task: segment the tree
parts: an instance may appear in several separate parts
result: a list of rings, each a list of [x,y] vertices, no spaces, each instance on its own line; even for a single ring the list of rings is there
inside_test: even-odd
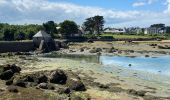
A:
[[[25,34],[21,32],[17,35],[16,40],[24,40],[25,38]]]
[[[53,37],[54,37],[54,34],[57,33],[56,24],[55,25],[54,21],[49,21],[45,23],[43,23],[43,28],[44,26],[45,31]]]
[[[6,41],[10,41],[14,40],[14,30],[6,29],[5,29],[3,33],[4,34],[3,39]]]
[[[60,28],[61,26],[60,31],[60,32],[64,38],[66,38],[72,36],[74,34],[78,33],[78,28],[77,24],[73,21],[65,20],[64,22],[60,23]]]
[[[97,32],[97,34],[100,34],[102,30],[103,32],[104,21],[105,23],[104,18],[103,16],[96,15],[98,16],[91,17],[86,19],[86,20],[83,25],[85,29],[85,31],[93,32],[91,33]]]
[[[28,39],[31,40],[32,40],[34,35],[36,34],[32,31],[32,33],[31,31],[28,35]]]
[[[165,25],[165,24],[154,24],[149,27],[161,28],[166,26]]]

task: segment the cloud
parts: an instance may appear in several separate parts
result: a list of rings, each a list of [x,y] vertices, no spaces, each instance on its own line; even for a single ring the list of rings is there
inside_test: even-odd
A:
[[[148,5],[150,5],[156,2],[157,1],[159,0],[141,0],[143,1],[138,1],[133,3],[132,6],[134,7],[138,7]]]
[[[146,3],[144,2],[136,2],[135,3],[134,2],[132,6],[134,7],[137,7],[146,5]]]
[[[47,21],[52,20],[58,23],[62,21],[67,19],[76,21],[78,24],[82,24],[82,23],[86,18],[97,15],[103,15],[106,21],[106,26],[116,26],[120,25],[124,26],[137,25],[144,25],[139,23],[145,23],[146,26],[152,22],[159,22],[161,18],[162,19],[164,20],[168,18],[170,16],[166,13],[161,12],[159,13],[147,11],[143,11],[131,10],[124,11],[107,9],[98,7],[82,6],[70,3],[65,2],[61,2],[55,1],[51,2],[47,0],[0,0],[0,18],[1,22],[6,22],[14,24],[36,23],[40,24]],[[169,11],[170,7],[168,6],[167,10],[165,12]],[[170,6],[170,3],[166,4]]]

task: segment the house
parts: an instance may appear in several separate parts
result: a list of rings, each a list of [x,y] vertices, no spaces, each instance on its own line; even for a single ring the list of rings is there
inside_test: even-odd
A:
[[[104,31],[104,33],[125,33],[126,32],[125,29],[117,28],[106,28]]]
[[[144,32],[144,34],[163,34],[167,33],[167,31],[166,27],[148,27],[150,28],[146,28]]]
[[[42,30],[40,31],[33,36],[33,42],[35,47],[38,48],[40,49],[38,50],[43,50],[44,48],[47,52],[47,50],[50,51],[55,49],[55,43],[51,36],[44,31]]]

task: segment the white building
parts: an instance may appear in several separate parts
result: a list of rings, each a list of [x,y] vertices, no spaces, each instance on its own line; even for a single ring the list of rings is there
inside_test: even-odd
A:
[[[104,33],[125,33],[126,32],[125,29],[117,28],[106,28],[104,31]]]
[[[144,34],[162,34],[166,33],[166,29],[165,28],[161,28],[151,27],[150,28],[146,28],[144,31]]]

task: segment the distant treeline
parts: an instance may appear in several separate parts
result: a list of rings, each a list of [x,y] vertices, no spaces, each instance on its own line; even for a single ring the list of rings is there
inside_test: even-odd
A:
[[[65,20],[65,21],[58,24],[53,21],[49,21],[40,25],[36,24],[22,25],[11,25],[7,23],[0,23],[0,40],[8,41],[21,40],[32,39],[32,38],[39,30],[43,30],[47,32],[49,34],[54,38],[65,38],[69,37],[69,38],[73,36],[74,38],[74,34],[80,33],[80,31],[81,29],[87,32],[91,33],[95,33],[100,34],[98,33],[102,32],[104,24],[104,20],[103,16],[97,16],[99,15],[92,17],[86,19],[82,26],[83,27],[81,27],[74,22],[75,21]]]
[[[9,40],[7,41],[17,40],[32,39],[32,37],[38,30],[42,29],[42,25],[36,25],[32,24],[28,25],[10,25],[6,23],[0,23],[0,40]]]

